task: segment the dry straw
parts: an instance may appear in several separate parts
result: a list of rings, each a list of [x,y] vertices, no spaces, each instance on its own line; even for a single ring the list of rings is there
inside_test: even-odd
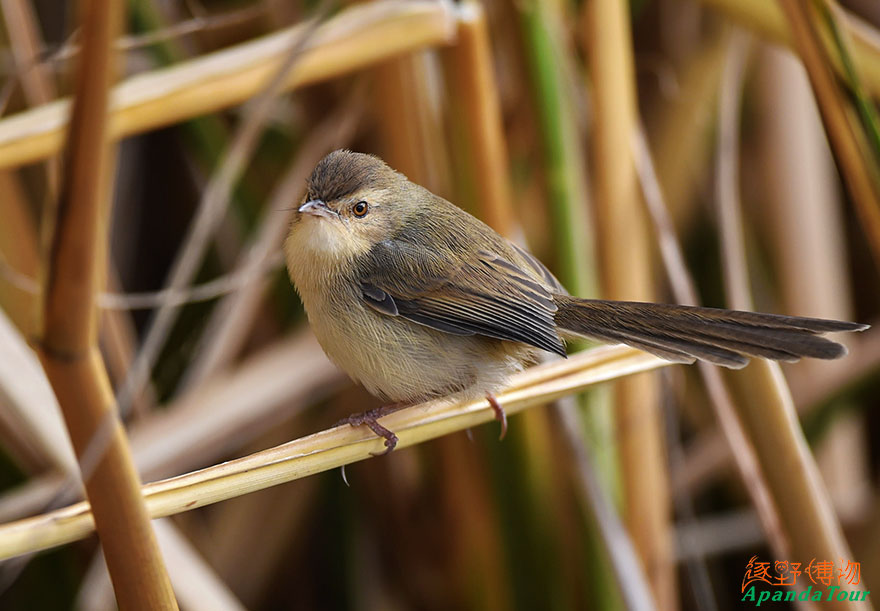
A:
[[[113,89],[109,120],[110,137],[117,138],[171,124],[240,104],[260,92],[311,24],[300,24],[255,40],[129,78]],[[451,41],[455,31],[455,15],[445,3],[417,1],[413,2],[378,2],[351,7],[318,27],[284,84],[287,90],[348,73],[405,52]],[[17,166],[50,156],[59,150],[69,108],[69,100],[59,100],[0,121],[0,167]]]
[[[143,495],[150,517],[162,517],[193,509],[356,462],[384,450],[383,440],[358,428],[343,426],[321,432],[242,458],[144,486]],[[580,353],[565,360],[534,367],[514,377],[505,391],[497,395],[507,414],[514,414],[533,406],[543,404],[602,382],[668,365],[666,361],[624,346],[608,346]],[[0,560],[77,540],[87,535],[95,527],[89,505],[84,502],[49,513],[0,526]],[[383,419],[383,424],[396,432],[399,438],[398,448],[403,448],[492,421],[495,414],[484,400],[456,404],[428,403],[397,412]]]
[[[105,235],[108,179],[113,163],[107,124],[108,92],[114,73],[113,44],[124,16],[120,3],[96,0],[83,4],[82,46],[65,153],[65,163],[58,206],[55,212],[43,293],[43,324],[37,351],[58,399],[76,453],[119,605],[127,609],[176,608],[175,598],[140,493],[140,483],[122,425],[115,414],[112,390],[96,344],[97,311],[94,302],[106,269]]]
[[[588,49],[592,76],[592,97],[595,109],[593,140],[595,166],[595,203],[603,295],[609,299],[653,301],[653,256],[646,213],[640,199],[631,142],[638,125],[637,97],[629,9],[627,3],[616,0],[593,0],[585,22],[584,39],[589,41]],[[670,528],[671,512],[667,473],[664,463],[664,430],[657,377],[647,374],[623,380],[615,386],[615,419],[620,424],[618,438],[626,522],[644,566],[650,567],[649,578],[658,608],[671,608],[678,596]]]

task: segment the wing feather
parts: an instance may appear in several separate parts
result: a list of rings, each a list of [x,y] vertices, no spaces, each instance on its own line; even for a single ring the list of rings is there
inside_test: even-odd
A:
[[[401,317],[444,332],[461,335],[478,335],[528,344],[564,356],[564,345],[557,332],[554,316],[557,309],[550,286],[544,281],[544,273],[537,269],[524,269],[511,260],[513,256],[481,250],[468,257],[443,259],[435,253],[420,253],[410,244],[387,240],[377,244],[359,264],[359,280],[364,300],[370,306],[386,315]],[[416,270],[429,273],[412,273]]]

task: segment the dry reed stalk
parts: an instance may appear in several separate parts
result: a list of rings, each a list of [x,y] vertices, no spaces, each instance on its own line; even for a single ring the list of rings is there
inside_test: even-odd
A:
[[[56,96],[56,90],[51,73],[47,66],[37,61],[43,48],[38,22],[31,3],[19,0],[2,0],[0,3],[15,63],[24,93],[29,105],[34,106],[51,102]],[[46,164],[46,188],[49,201],[53,201],[57,196],[60,177],[60,166],[57,159],[49,159]]]
[[[570,458],[576,465],[571,471],[572,476],[580,480],[577,488],[583,504],[592,508],[592,513],[597,525],[597,530],[604,539],[604,548],[614,569],[612,573],[618,582],[617,586],[626,608],[631,610],[650,611],[657,608],[650,588],[632,540],[626,531],[608,494],[603,490],[595,463],[583,440],[583,425],[575,405],[570,402],[567,406],[562,401],[558,402],[557,415],[561,422],[563,436]]]
[[[846,253],[844,222],[837,175],[808,82],[797,61],[786,54],[767,48],[761,62],[761,94],[764,119],[761,123],[764,177],[766,188],[769,218],[774,238],[771,243],[786,313],[845,320],[853,317]],[[870,487],[865,459],[869,454],[863,433],[864,417],[842,409],[822,442],[815,450],[822,475],[837,510],[845,518],[855,516],[868,499]],[[804,381],[851,369],[855,356],[830,363],[806,360],[785,369],[793,391]]]
[[[146,485],[142,490],[151,518],[164,517],[362,460],[384,449],[384,440],[360,429],[345,425],[314,434],[265,451],[188,474]],[[513,377],[505,391],[498,393],[498,399],[509,415],[543,404],[603,382],[669,365],[666,361],[625,346],[605,346],[573,355],[569,359],[533,367]],[[394,413],[383,419],[383,424],[395,431],[399,438],[398,449],[495,420],[494,413],[484,400],[452,404],[441,401],[423,404]],[[82,502],[51,513],[0,526],[0,560],[74,541],[93,531],[94,524],[88,503]]]
[[[308,403],[325,399],[343,385],[343,374],[325,358],[313,335],[306,333],[288,338],[249,357],[226,375],[218,375],[135,424],[130,431],[131,445],[137,467],[145,479],[154,479],[206,466],[301,411]],[[0,520],[11,520],[40,511],[56,498],[64,480],[54,473],[30,479],[27,484],[0,496]],[[23,380],[42,384],[50,392],[46,379]],[[291,363],[298,363],[296,370],[291,371]],[[28,404],[28,408],[36,412],[35,405]]]
[[[464,435],[453,435],[445,438],[438,465],[444,476],[440,478],[442,506],[441,512],[451,529],[453,556],[451,563],[456,567],[451,571],[461,600],[487,610],[511,609],[513,589],[503,554],[503,537],[498,518],[497,500],[488,493],[491,477],[487,470],[484,453]],[[470,476],[462,477],[467,472]]]
[[[814,558],[852,559],[851,555],[812,456],[799,425],[792,400],[779,363],[756,358],[746,369],[728,372],[727,378],[733,382],[738,399],[736,403],[739,416],[754,448],[780,519],[792,560]],[[738,121],[738,104],[727,100],[740,94],[735,78],[725,78],[727,91],[722,94],[721,133],[719,163],[724,165],[716,194],[720,223],[729,225],[736,224],[739,215],[738,186],[739,182]],[[749,286],[740,227],[721,226],[723,266],[730,299],[735,299],[731,305],[739,309],[752,309],[751,291]],[[825,608],[846,608],[849,604],[834,600],[823,600]],[[737,43],[731,47],[732,53],[737,53]]]
[[[258,93],[284,60],[292,45],[311,24],[301,24],[267,36],[171,66],[131,77],[114,88],[109,122],[110,135],[117,138],[171,124],[240,104]],[[402,2],[389,0],[350,7],[318,27],[295,69],[284,82],[283,89],[288,90],[349,73],[394,56],[428,46],[448,43],[454,34],[455,24],[454,15],[446,4],[424,1]],[[70,102],[60,100],[0,121],[0,167],[17,166],[47,157],[60,149]]]
[[[415,182],[444,197],[450,197],[450,175],[443,121],[439,111],[436,81],[439,75],[432,61],[434,57],[426,52],[418,52],[389,60],[376,67],[373,73],[375,77],[375,87],[373,91],[374,111],[377,115],[383,145],[381,156],[392,166]]]
[[[303,193],[308,176],[321,157],[350,140],[360,119],[360,111],[346,104],[309,132],[305,141],[299,146],[296,157],[278,183],[266,204],[253,238],[243,252],[242,260],[234,273],[244,273],[247,279],[238,290],[222,299],[214,309],[202,335],[201,345],[194,360],[185,373],[181,386],[184,390],[194,387],[228,365],[241,349],[251,328],[269,282],[264,269],[265,262],[273,253],[280,252],[292,216]],[[352,97],[358,99],[359,88]]]
[[[876,265],[880,267],[880,177],[877,173],[877,161],[866,147],[861,133],[854,125],[844,92],[839,87],[829,63],[828,55],[815,25],[816,16],[809,5],[801,0],[780,0],[791,27],[798,52],[808,73],[831,145],[839,161],[839,167],[852,197]]]
[[[739,132],[740,128],[741,100],[746,70],[752,39],[741,31],[733,31],[723,70],[718,107],[718,134],[715,158],[715,201],[719,228],[724,275],[723,282],[727,305],[732,309],[745,310],[752,308],[741,214],[739,158],[740,154]]]
[[[103,244],[112,153],[107,125],[108,92],[113,73],[112,44],[121,28],[123,8],[119,2],[94,0],[81,4],[83,50],[80,58],[66,152],[64,173],[46,273],[39,355],[57,396],[74,445],[119,604],[128,609],[178,608],[143,502],[138,477],[121,423],[114,410],[114,403],[107,376],[96,347],[96,315],[94,300],[104,272],[106,251]]]
[[[479,3],[469,0],[459,5],[457,42],[444,51],[445,72],[453,98],[452,104],[461,110],[463,128],[468,134],[467,145],[469,180],[475,184],[479,217],[502,235],[512,237],[517,227],[510,184],[507,150],[503,128],[500,102],[492,60],[490,39],[485,11]]]
[[[36,333],[37,315],[37,299],[34,294],[23,290],[14,284],[11,278],[11,271],[22,274],[30,278],[36,278],[39,267],[39,260],[35,227],[19,177],[14,171],[0,170],[0,217],[3,221],[0,225],[0,306],[9,316],[19,330],[27,337],[31,337]]]
[[[435,444],[437,460],[443,470],[438,478],[442,485],[443,518],[457,534],[448,544],[448,570],[454,584],[450,599],[467,602],[462,604],[497,609],[503,608],[508,587],[505,583],[498,525],[491,517],[492,511],[480,511],[494,507],[485,471],[481,466],[481,456],[474,452],[463,451],[464,438],[448,437]],[[386,161],[414,181],[445,197],[451,197],[451,175],[444,118],[439,111],[442,103],[438,96],[437,80],[442,76],[437,65],[427,63],[436,58],[425,53],[418,53],[387,62],[376,69],[375,111],[378,117],[384,149],[387,153]],[[485,132],[481,130],[468,135],[466,143],[476,149],[487,145],[480,141]],[[457,90],[457,81],[448,87],[448,96],[457,97],[466,94]],[[423,470],[417,462],[397,468],[414,470],[423,478]],[[465,489],[469,494],[467,502],[455,502]],[[473,574],[483,574],[486,578],[474,583]],[[462,41],[456,38],[456,45],[446,53],[454,53]],[[412,455],[396,457],[398,461],[415,459]],[[491,72],[479,76],[492,78]],[[493,180],[485,175],[481,180]]]
[[[789,24],[779,2],[769,2],[765,0],[701,0],[706,4],[713,6],[768,39],[795,48],[796,42]],[[845,13],[844,27],[848,36],[852,38],[854,62],[858,70],[863,76],[866,87],[875,97],[880,94],[880,36],[874,28],[860,21],[851,14]],[[842,66],[838,63],[834,63],[835,69],[842,73]]]
[[[312,517],[321,482],[316,479],[305,479],[292,486],[281,486],[233,499],[220,505],[207,517],[206,533],[224,533],[223,537],[215,537],[210,540],[211,564],[221,577],[246,605],[256,607],[275,576],[289,572],[290,551],[297,548],[310,531]],[[289,426],[277,431],[290,440]],[[248,558],[248,562],[242,564],[242,558]]]
[[[1,4],[17,72],[27,101],[31,107],[49,103],[57,97],[57,91],[52,72],[47,65],[38,62],[44,48],[39,25],[30,3],[17,0],[1,0]],[[112,375],[114,367],[118,371],[125,368],[131,359],[133,340],[133,327],[129,316],[115,312],[107,312],[101,330],[106,330],[108,366]],[[60,164],[58,159],[51,158],[46,161],[45,201],[56,201],[60,176]],[[24,232],[15,234],[17,239],[27,246],[34,241],[34,233],[24,228]],[[110,284],[115,287],[114,277]]]
[[[305,48],[316,33],[318,17],[308,23],[298,38],[293,39],[282,60],[248,108],[229,145],[200,198],[199,204],[167,274],[166,288],[174,292],[181,291],[191,283],[202,262],[209,243],[225,215],[233,188],[249,163],[285,83],[298,65]],[[138,399],[149,383],[150,376],[175,322],[179,305],[171,303],[161,303],[153,313],[139,350],[117,395],[118,410],[125,415],[133,402]]]
[[[646,117],[651,135],[652,151],[663,192],[677,227],[682,228],[692,219],[696,201],[695,195],[711,159],[709,152],[711,144],[710,132],[723,63],[730,37],[726,31],[701,45],[695,54],[687,56],[676,86],[668,94],[662,82],[664,75],[660,75],[663,99],[657,102],[653,116]]]
[[[17,459],[18,465],[29,467],[35,471],[51,469],[67,472],[75,472],[76,462],[59,410],[57,402],[38,360],[24,338],[0,309],[0,428],[3,432],[3,449]]]
[[[325,358],[312,333],[301,333],[274,344],[251,356],[233,369],[215,376],[133,427],[131,435],[136,463],[145,477],[151,479],[201,467],[221,458],[232,448],[237,448],[282,422],[296,415],[312,402],[325,400],[346,383],[343,374]]]
[[[787,539],[789,552],[786,560],[808,562],[813,558],[854,560],[835,515],[829,498],[798,422],[792,400],[778,363],[757,359],[750,366],[739,372],[728,374],[738,400],[739,413],[760,463]],[[823,601],[823,608],[852,609],[852,603],[835,601]],[[853,585],[852,590],[862,590],[864,585]],[[863,608],[871,609],[870,603],[865,602]]]
[[[186,611],[245,611],[245,607],[226,584],[219,579],[212,568],[172,522],[166,519],[154,521],[154,527],[161,550],[168,561],[169,571],[175,591]],[[81,583],[73,608],[91,611],[115,611],[117,607],[113,599],[111,584],[106,571],[103,555],[99,552],[95,556]]]
[[[703,362],[697,363],[721,429],[735,459],[736,466],[759,516],[768,539],[779,557],[787,557],[788,548],[776,509],[773,505],[767,483],[764,479],[757,458],[738,416],[736,406],[718,368]],[[697,293],[693,280],[687,270],[674,228],[665,206],[663,197],[643,132],[638,132],[634,144],[639,175],[646,205],[650,213],[667,276],[670,282],[673,294],[678,302],[688,305],[698,305]]]
[[[595,197],[603,294],[606,298],[643,301],[652,301],[652,256],[646,214],[640,199],[631,141],[638,127],[634,64],[628,3],[621,0],[593,0],[585,25],[584,39],[588,40],[595,116],[594,123]],[[657,606],[666,609],[676,607],[677,591],[670,524],[671,512],[664,444],[664,426],[660,411],[657,377],[647,374],[620,381],[615,387],[616,416],[624,495],[625,520],[647,574]]]
[[[529,72],[527,82],[534,105],[535,138],[540,146],[540,165],[545,188],[546,214],[550,221],[550,238],[555,259],[554,273],[573,295],[594,296],[598,293],[596,256],[589,204],[590,194],[586,184],[586,157],[582,144],[582,129],[577,111],[578,77],[571,58],[566,27],[566,8],[560,2],[510,2],[519,21],[523,48]],[[615,505],[620,499],[619,467],[615,436],[613,407],[607,387],[593,390],[581,399],[584,429],[605,492]],[[622,600],[611,572],[617,567],[607,561],[607,555],[602,548],[603,534],[591,532],[591,519],[592,505],[582,503],[580,507],[588,519],[584,558],[578,565],[586,568],[575,579],[578,585],[586,581],[585,586],[598,606],[620,606]],[[526,422],[527,443],[536,448],[530,455],[550,457],[557,440],[547,438],[550,424],[541,413],[537,413]],[[543,511],[541,518],[548,532],[557,533],[557,544],[564,552],[571,541],[571,537],[559,536],[562,505]],[[530,490],[541,491],[547,485],[541,471],[531,469]],[[552,583],[549,587],[564,593],[576,592],[577,588],[564,584],[557,586]],[[523,199],[523,214],[528,214],[535,206],[534,201]],[[549,497],[542,503],[559,505],[555,498]],[[565,491],[565,486],[556,486],[556,495]],[[554,574],[547,579],[560,579]],[[543,448],[537,444],[544,438]]]

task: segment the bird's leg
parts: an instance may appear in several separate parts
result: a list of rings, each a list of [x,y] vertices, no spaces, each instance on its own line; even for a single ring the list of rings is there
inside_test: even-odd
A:
[[[501,431],[499,440],[503,440],[506,435],[508,426],[506,413],[494,395],[488,392],[486,398],[494,413],[496,421],[497,419],[501,424]]]
[[[370,453],[375,456],[381,456],[389,453],[395,448],[398,442],[398,438],[396,434],[379,423],[378,419],[386,416],[407,406],[405,403],[396,403],[369,410],[361,413],[353,414],[337,422],[335,426],[339,426],[343,424],[348,424],[353,427],[362,426],[366,426],[374,433],[385,440],[386,451],[379,453]]]

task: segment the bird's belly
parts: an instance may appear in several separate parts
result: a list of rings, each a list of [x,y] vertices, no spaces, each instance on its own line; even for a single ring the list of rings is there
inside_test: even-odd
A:
[[[526,346],[484,337],[451,335],[401,318],[384,315],[358,303],[356,307],[348,309],[345,315],[346,324],[338,324],[339,317],[310,317],[310,323],[322,348],[337,365],[374,395],[391,402],[413,402],[435,397],[456,394],[463,397],[479,396],[495,390],[506,381],[510,374],[522,368],[522,361],[532,353]]]

